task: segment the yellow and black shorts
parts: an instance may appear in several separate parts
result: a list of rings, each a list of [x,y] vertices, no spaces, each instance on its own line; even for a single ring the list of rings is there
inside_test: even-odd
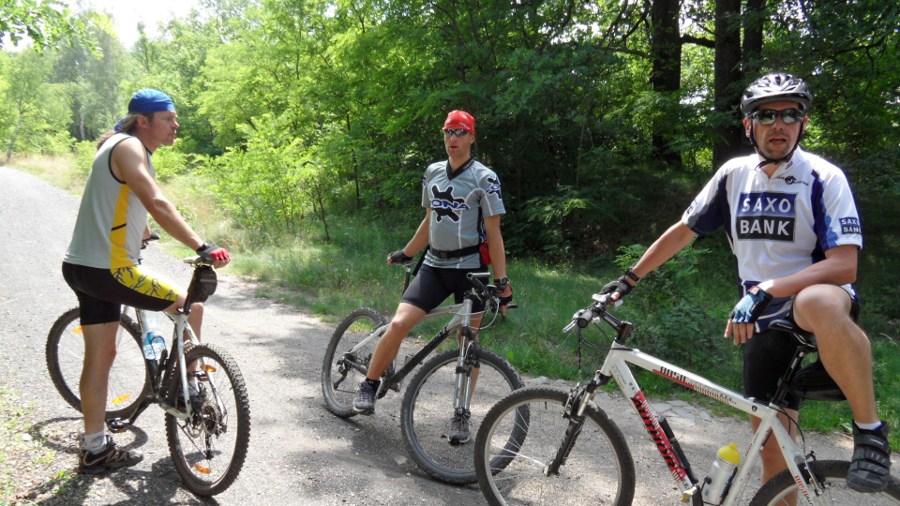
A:
[[[111,270],[72,264],[64,262],[62,270],[64,279],[75,292],[79,302],[81,325],[87,325],[114,322],[119,322],[122,304],[153,311],[160,311],[170,306],[177,298],[178,292],[166,282],[141,272],[137,266],[125,267]]]

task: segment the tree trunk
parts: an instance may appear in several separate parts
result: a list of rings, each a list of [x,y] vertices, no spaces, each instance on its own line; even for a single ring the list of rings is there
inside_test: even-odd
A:
[[[766,16],[766,0],[747,0],[746,9],[746,13],[744,17],[744,37],[742,47],[743,78],[748,78],[755,79],[760,71],[760,65],[762,54],[764,27]]]
[[[714,108],[723,122],[715,130],[719,138],[713,149],[713,163],[716,168],[729,159],[741,153],[743,133],[738,112],[741,92],[740,61],[741,57],[740,38],[740,0],[717,0],[715,18]]]
[[[653,90],[658,93],[669,94],[676,92],[680,89],[681,67],[681,48],[679,24],[679,0],[654,0],[651,9],[651,51],[652,69],[650,79]],[[664,169],[680,170],[683,166],[680,153],[673,151],[670,144],[673,132],[673,123],[667,113],[666,116],[655,121],[652,127],[652,136],[653,158],[656,165]]]

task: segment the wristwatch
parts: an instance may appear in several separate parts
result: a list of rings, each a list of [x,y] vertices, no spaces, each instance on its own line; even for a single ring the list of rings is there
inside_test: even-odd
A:
[[[495,278],[494,281],[495,285],[506,285],[510,282],[509,281],[508,277],[504,276],[498,279]]]

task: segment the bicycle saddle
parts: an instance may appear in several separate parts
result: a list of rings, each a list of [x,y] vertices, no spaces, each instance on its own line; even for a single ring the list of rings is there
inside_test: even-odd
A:
[[[847,399],[831,377],[820,360],[816,360],[800,369],[794,376],[789,385],[792,390],[803,399],[808,400],[833,401],[839,401]],[[794,322],[781,318],[770,323],[768,328],[791,333],[808,352],[817,351],[817,345],[815,335],[798,327]]]

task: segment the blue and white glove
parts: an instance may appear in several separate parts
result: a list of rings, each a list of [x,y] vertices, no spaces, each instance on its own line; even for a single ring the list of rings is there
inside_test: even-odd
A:
[[[732,312],[732,321],[736,323],[754,323],[770,304],[774,296],[756,286],[750,288],[745,296],[737,303]]]

